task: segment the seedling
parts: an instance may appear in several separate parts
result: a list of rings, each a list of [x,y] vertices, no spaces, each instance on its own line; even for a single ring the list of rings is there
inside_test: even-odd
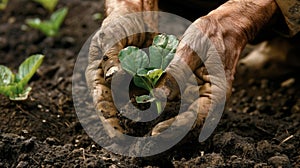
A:
[[[158,114],[162,112],[161,102],[155,98],[153,91],[158,81],[165,71],[166,68],[169,64],[173,58],[177,48],[179,41],[175,36],[162,34],[157,36],[154,38],[152,46],[149,47],[149,56],[142,50],[134,46],[130,46],[120,51],[119,55],[119,59],[122,67],[126,72],[133,76],[133,81],[136,86],[146,89],[151,94],[147,95],[137,96],[135,99],[137,103],[146,103],[155,101],[157,109]]]
[[[40,4],[46,9],[51,12],[53,12],[58,2],[58,0],[32,0]]]
[[[6,66],[0,65],[0,94],[2,94],[8,97],[12,100],[26,100],[30,91],[31,91],[31,87],[26,87],[28,82],[37,70],[41,64],[43,60],[44,56],[42,55],[33,55],[26,59],[19,67],[18,73],[16,74],[15,74],[8,68]]]
[[[8,0],[0,0],[0,10],[4,10],[7,6]]]
[[[38,18],[32,19],[27,19],[26,22],[30,27],[37,29],[44,33],[47,36],[52,37],[50,36],[55,36],[58,34],[59,30],[59,29],[65,18],[68,12],[68,8],[63,8],[58,10],[51,15],[50,20],[42,21]]]

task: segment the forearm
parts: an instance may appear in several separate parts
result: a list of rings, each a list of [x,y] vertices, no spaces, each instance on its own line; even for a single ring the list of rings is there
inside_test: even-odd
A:
[[[157,11],[158,9],[158,0],[106,0],[105,3],[105,11],[107,16],[111,14],[114,14],[121,15],[135,12],[150,11]]]
[[[208,44],[202,40],[209,37],[209,40],[214,46],[220,55],[226,70],[228,70],[233,74],[228,74],[232,79],[240,53],[248,42],[252,40],[263,26],[267,24],[277,9],[277,6],[274,0],[230,0],[225,3],[205,16],[198,19],[193,23],[193,28],[191,28],[189,33],[186,33],[185,38],[192,45],[192,47],[200,50],[199,52],[205,53],[202,51]],[[187,63],[192,71],[196,70],[202,61],[197,54],[178,54],[181,56],[177,60]],[[186,47],[183,47],[179,53],[193,52]]]
[[[225,50],[224,57],[224,62],[226,70],[230,71],[230,77],[232,80],[235,73],[235,69],[237,65],[239,59],[240,53],[244,48],[247,43],[255,38],[258,33],[270,20],[276,11],[277,9],[277,5],[274,0],[229,0],[228,2],[218,8],[207,15],[207,17],[215,18],[220,24],[223,30],[223,38]],[[229,51],[233,49],[235,51]]]
[[[217,19],[217,21],[228,29],[231,29],[231,31],[241,35],[245,39],[246,39],[245,43],[254,39],[257,34],[262,27],[267,24],[277,9],[277,6],[275,0],[230,0],[225,3],[215,10],[209,13],[207,16]]]
[[[115,15],[115,14],[119,15],[142,11],[142,0],[106,0],[105,3],[105,12],[106,16],[109,16],[111,14]]]

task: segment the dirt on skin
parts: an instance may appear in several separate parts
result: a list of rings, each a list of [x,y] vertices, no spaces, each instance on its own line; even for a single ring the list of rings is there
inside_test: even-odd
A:
[[[38,17],[45,19],[49,17],[49,13],[39,5],[31,1],[23,0],[10,0],[7,8],[0,12],[0,64],[5,65],[15,70],[21,62],[31,54],[41,53],[47,55],[41,67],[29,84],[33,89],[27,101],[14,102],[1,95],[0,100],[0,167],[114,167],[251,167],[261,168],[282,167],[300,167],[300,84],[300,78],[297,69],[279,64],[272,64],[258,71],[250,70],[246,68],[240,67],[237,73],[232,96],[226,107],[222,118],[216,130],[210,138],[203,143],[199,143],[196,139],[190,140],[159,155],[147,158],[132,158],[116,155],[100,147],[86,134],[77,118],[72,98],[72,80],[73,70],[77,55],[85,41],[100,26],[101,20],[93,20],[93,14],[103,11],[103,1],[93,0],[60,0],[58,8],[69,7],[69,13],[61,29],[59,36],[51,38],[43,35],[39,31],[24,27],[24,19]]]

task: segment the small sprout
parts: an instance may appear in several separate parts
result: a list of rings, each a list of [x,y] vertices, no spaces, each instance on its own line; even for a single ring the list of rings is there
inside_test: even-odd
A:
[[[58,34],[60,27],[64,20],[68,12],[68,8],[63,8],[58,10],[52,14],[49,20],[43,21],[42,21],[38,18],[32,19],[28,19],[26,20],[26,24],[33,28],[37,29],[44,33],[47,36],[52,37],[50,36],[55,36]]]
[[[58,0],[32,0],[40,4],[46,9],[51,12],[53,12],[58,2]]]
[[[12,100],[26,100],[31,90],[31,87],[26,87],[27,84],[31,78],[37,70],[41,64],[43,60],[44,56],[42,55],[33,55],[26,59],[19,67],[18,73],[14,74],[10,69],[2,65],[0,65],[0,94],[2,94],[8,97]]]
[[[8,2],[8,0],[0,0],[0,10],[4,10],[7,6]]]
[[[100,13],[96,13],[92,15],[93,20],[98,21],[96,20],[101,20],[102,18],[102,14]]]
[[[162,112],[161,106],[161,102],[154,97],[153,89],[154,89],[157,83],[165,71],[166,68],[174,57],[177,47],[179,42],[176,36],[170,35],[166,35],[162,34],[155,37],[152,45],[149,49],[149,56],[142,50],[134,46],[127,47],[120,51],[119,56],[118,56],[122,67],[126,72],[133,76],[133,81],[136,86],[143,88],[149,91],[150,95],[144,95],[136,97],[136,103],[144,103],[155,102],[157,108],[158,114]]]
[[[136,102],[139,103],[146,103],[155,101],[155,98],[152,97],[148,95],[144,95],[140,96],[137,96],[136,98]]]

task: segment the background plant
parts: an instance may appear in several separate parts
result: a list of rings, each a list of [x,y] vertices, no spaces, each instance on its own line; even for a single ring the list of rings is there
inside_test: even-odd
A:
[[[51,12],[53,12],[58,2],[58,0],[32,0],[40,4],[46,9]]]
[[[7,6],[8,2],[8,0],[0,0],[0,10],[4,10]]]
[[[37,54],[39,55],[33,55],[28,58],[19,66],[18,72],[19,73],[15,74],[7,67],[2,65],[0,65],[0,94],[2,94],[8,97],[12,100],[23,100],[27,99],[28,95],[31,90],[31,87],[26,87],[29,81],[34,74],[42,63],[44,57],[45,56]]]
[[[59,32],[60,27],[64,20],[68,12],[68,8],[63,8],[58,10],[51,15],[49,20],[42,21],[38,18],[32,19],[27,19],[26,22],[30,27],[37,29],[44,33],[45,35],[50,37],[52,36],[56,36]]]

